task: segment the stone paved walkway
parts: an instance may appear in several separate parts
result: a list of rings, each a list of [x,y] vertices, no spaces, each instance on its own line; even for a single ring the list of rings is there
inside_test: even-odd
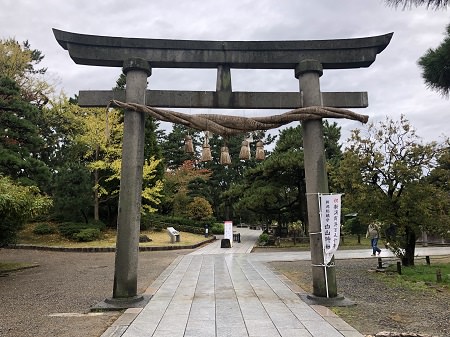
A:
[[[362,337],[362,335],[325,307],[317,305],[308,305],[299,298],[298,293],[304,292],[282,275],[278,275],[265,264],[267,262],[311,259],[308,252],[272,253],[248,254],[262,231],[236,227],[235,231],[241,233],[241,243],[234,243],[232,248],[220,248],[220,239],[188,255],[176,259],[146,291],[152,298],[143,309],[128,309],[101,337],[227,337],[261,337],[265,336],[302,337]],[[362,251],[337,251],[336,258],[360,257],[364,254],[370,255],[369,249]],[[441,250],[434,250],[430,253],[422,250],[422,254],[439,255]],[[449,254],[449,248],[442,248],[442,253]],[[387,250],[384,255],[389,256]]]

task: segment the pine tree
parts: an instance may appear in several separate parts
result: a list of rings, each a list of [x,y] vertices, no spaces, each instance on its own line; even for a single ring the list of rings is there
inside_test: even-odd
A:
[[[430,49],[419,59],[418,63],[422,70],[422,76],[425,81],[425,83],[429,88],[438,92],[444,97],[448,97],[450,92],[450,25],[448,25],[446,29],[446,36],[443,42],[435,49]]]
[[[50,171],[46,164],[41,160],[41,151],[45,145],[42,138],[39,134],[39,130],[35,123],[36,119],[40,112],[36,107],[23,99],[20,93],[20,89],[14,81],[3,76],[0,81],[0,173],[22,182],[27,185],[35,185],[47,191],[50,180]]]
[[[419,6],[424,6],[427,8],[438,9],[442,8],[446,8],[448,4],[448,0],[385,0],[386,4],[396,7],[402,6],[400,7],[406,8],[414,6],[418,7]]]

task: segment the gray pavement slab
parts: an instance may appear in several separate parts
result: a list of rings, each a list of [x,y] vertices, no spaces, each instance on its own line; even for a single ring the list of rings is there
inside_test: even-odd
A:
[[[275,273],[266,263],[272,261],[310,260],[310,252],[265,253],[249,254],[261,231],[244,228],[236,228],[236,232],[241,232],[241,243],[234,243],[232,248],[220,248],[220,239],[214,242],[174,261],[146,291],[154,296],[143,309],[127,310],[101,337],[162,337],[166,336],[195,337],[240,337],[273,337],[362,337],[362,335],[327,308],[319,305],[307,305],[297,294],[303,291],[282,275]],[[415,250],[419,256],[450,254],[450,247],[419,247]],[[336,259],[359,258],[370,258],[370,249],[354,251],[338,251],[335,255]],[[382,251],[382,257],[393,258],[388,251]]]

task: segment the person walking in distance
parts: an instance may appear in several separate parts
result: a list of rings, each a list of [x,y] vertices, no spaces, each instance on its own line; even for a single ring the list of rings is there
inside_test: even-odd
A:
[[[372,252],[372,256],[376,256],[376,254],[380,255],[381,251],[381,249],[376,245],[378,245],[378,241],[380,237],[380,233],[379,224],[375,223],[373,223],[368,226],[366,234],[366,238],[370,238],[371,242]]]

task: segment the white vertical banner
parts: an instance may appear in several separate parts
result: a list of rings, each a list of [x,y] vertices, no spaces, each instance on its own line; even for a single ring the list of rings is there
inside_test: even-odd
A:
[[[233,222],[231,221],[225,221],[224,224],[224,239],[229,239],[230,243],[231,248],[233,244]]]
[[[319,194],[320,217],[321,223],[322,240],[324,256],[324,264],[327,265],[331,260],[335,252],[338,248],[340,240],[340,230],[341,208],[341,194]]]

